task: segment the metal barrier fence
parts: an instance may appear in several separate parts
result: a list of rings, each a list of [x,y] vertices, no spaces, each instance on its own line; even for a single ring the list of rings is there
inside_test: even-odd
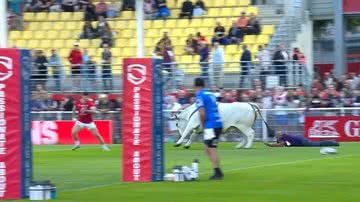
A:
[[[226,62],[221,64],[205,63],[164,63],[154,68],[161,68],[164,74],[164,87],[169,90],[175,90],[182,86],[188,88],[192,87],[194,78],[201,76],[208,80],[209,86],[214,86],[223,87],[229,89],[249,89],[254,87],[254,80],[259,79],[264,86],[270,88],[280,85],[290,87],[295,87],[300,84],[306,85],[309,81],[306,80],[306,66],[295,61],[264,61],[260,62]],[[57,92],[78,92],[82,91],[101,92],[120,92],[122,88],[122,64],[107,64],[71,66],[64,66],[50,65],[42,66],[34,63],[32,71],[32,89],[35,89],[37,84],[45,86],[48,91]],[[64,68],[71,72],[65,73]]]
[[[275,131],[280,131],[292,134],[300,135],[304,135],[304,126],[305,116],[345,116],[349,115],[360,116],[360,107],[355,108],[300,108],[268,109],[261,109],[261,112],[264,118]],[[109,112],[95,114],[95,119],[106,120],[111,120],[113,127],[113,143],[121,143],[121,111],[111,111]],[[72,116],[71,112],[65,111],[44,111],[40,112],[32,112],[32,121],[71,120],[72,120]],[[165,142],[173,142],[177,137],[177,133],[174,129],[174,120],[170,119],[172,111],[170,110],[164,110],[164,126]],[[255,138],[259,141],[268,139],[268,132],[265,125],[262,120],[258,119],[255,124],[254,127],[256,134]],[[231,131],[233,133],[227,136],[223,136],[222,141],[235,141],[235,139],[240,137],[239,131]],[[198,136],[197,141],[200,141],[202,137]],[[69,130],[69,136],[71,135]]]

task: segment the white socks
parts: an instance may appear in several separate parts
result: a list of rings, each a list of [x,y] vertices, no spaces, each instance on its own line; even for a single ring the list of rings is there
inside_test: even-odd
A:
[[[75,141],[75,146],[80,146],[80,141]]]

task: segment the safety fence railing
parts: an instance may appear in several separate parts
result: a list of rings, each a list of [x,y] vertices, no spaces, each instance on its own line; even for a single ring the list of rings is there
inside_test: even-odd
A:
[[[354,107],[352,108],[292,108],[270,109],[261,109],[261,114],[273,130],[296,135],[304,135],[306,129],[305,126],[305,117],[320,117],[319,120],[321,120],[325,117],[332,117],[337,120],[342,117],[353,116],[360,116],[360,107]],[[122,113],[120,109],[119,111],[113,111],[101,112],[94,115],[94,120],[107,120],[111,121],[112,131],[111,129],[113,143],[121,143],[121,129]],[[178,137],[176,125],[176,121],[174,118],[174,114],[180,111],[167,110],[163,110],[164,118],[164,142],[174,142]],[[66,111],[32,111],[32,121],[49,121],[72,120],[72,112]],[[270,139],[274,137],[269,137],[268,131],[263,121],[259,117],[255,122],[254,127],[256,134],[255,139],[261,141]],[[222,136],[221,141],[238,141],[242,134],[238,131],[230,131],[230,134]],[[326,124],[321,126],[312,126],[314,127],[322,127],[324,131],[320,132],[328,132],[332,129],[335,130],[333,125]],[[359,130],[359,137],[360,135],[360,120],[353,126],[353,130]],[[195,140],[200,141],[202,137],[198,136]],[[71,135],[71,130],[69,129],[68,134],[70,138]]]
[[[164,87],[168,90],[176,90],[181,87],[192,88],[194,78],[200,76],[207,80],[209,86],[215,86],[230,89],[250,89],[255,87],[254,81],[259,80],[263,88],[271,88],[280,85],[292,88],[307,82],[306,77],[306,66],[296,61],[289,60],[285,61],[277,60],[279,61],[263,61],[227,62],[219,63],[209,62],[187,63],[164,63],[154,67],[162,69],[163,75]],[[40,64],[34,63],[33,65],[31,78],[32,82],[32,89],[35,90],[37,85],[45,86],[48,91],[57,92],[78,92],[82,91],[101,92],[121,92],[122,88],[122,74],[123,68],[122,64],[87,64],[67,66],[62,65]]]

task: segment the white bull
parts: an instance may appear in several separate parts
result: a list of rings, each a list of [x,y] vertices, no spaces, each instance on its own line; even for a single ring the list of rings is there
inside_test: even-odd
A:
[[[235,103],[219,103],[218,106],[219,112],[223,122],[223,129],[222,134],[226,133],[229,129],[233,127],[237,129],[243,133],[244,137],[236,147],[237,148],[250,148],[253,144],[255,133],[254,129],[252,128],[256,120],[258,112],[261,116],[258,105],[251,103],[233,102]],[[176,115],[177,126],[180,137],[174,146],[180,146],[184,141],[186,137],[190,136],[185,144],[185,148],[189,148],[192,142],[193,137],[197,134],[197,131],[202,131],[202,127],[200,123],[199,115],[198,110],[195,104],[193,104],[183,110]]]

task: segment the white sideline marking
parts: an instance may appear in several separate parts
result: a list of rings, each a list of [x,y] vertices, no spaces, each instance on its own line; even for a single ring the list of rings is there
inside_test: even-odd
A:
[[[49,150],[37,150],[39,151],[34,150],[35,153],[50,152],[66,151],[72,151],[72,149],[73,145],[69,145],[69,147],[65,149],[66,148],[62,149],[53,149],[49,148]],[[96,146],[98,147],[94,146],[92,147],[86,146],[82,146],[77,150],[81,151],[79,150],[86,150],[99,148],[101,151],[101,146]]]
[[[354,155],[350,154],[348,155],[336,156],[332,157],[312,158],[313,159],[300,160],[283,162],[268,164],[253,166],[225,170],[224,172],[230,172],[243,170],[247,170],[259,168],[271,167],[285,165],[289,165],[303,163],[308,162],[321,160],[336,159],[347,157],[356,156],[360,156],[358,155]],[[101,188],[113,185],[126,184],[125,182],[116,182],[112,183],[104,184],[94,186],[90,186],[82,188],[70,190],[65,190],[61,192],[74,192],[85,191],[87,190]],[[200,174],[208,174],[212,173],[212,171],[210,172],[204,172]]]

